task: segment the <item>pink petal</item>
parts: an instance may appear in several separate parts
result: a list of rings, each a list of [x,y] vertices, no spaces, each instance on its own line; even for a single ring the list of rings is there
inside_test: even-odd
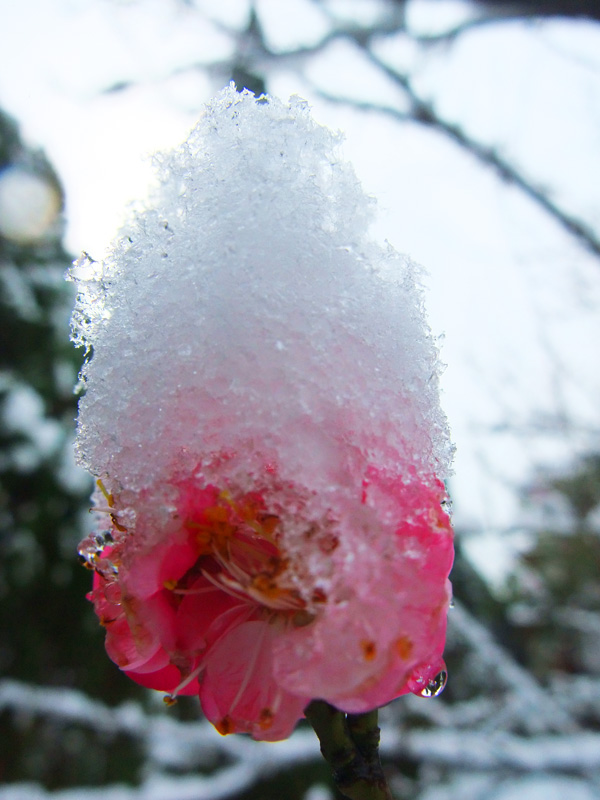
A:
[[[204,713],[221,733],[245,732],[260,740],[275,741],[289,736],[298,720],[303,716],[303,710],[310,701],[310,697],[294,695],[279,687],[272,677],[272,646],[276,633],[276,627],[265,621],[255,620],[240,624],[212,648],[207,659],[206,670],[200,689],[200,699]]]
[[[120,581],[126,594],[130,594],[140,599],[150,596],[163,589],[165,585],[171,582],[177,582],[197,560],[197,552],[190,541],[187,530],[181,529],[174,532],[166,539],[146,552],[133,552],[128,554],[127,563],[122,566],[120,572]]]
[[[175,648],[182,651],[202,651],[230,628],[235,626],[242,619],[247,619],[252,610],[246,603],[220,590],[204,578],[200,578],[194,585],[190,594],[184,595],[177,611],[175,623]]]
[[[170,663],[168,665],[154,671],[146,673],[140,673],[124,671],[130,678],[139,684],[147,688],[161,691],[169,694],[177,688],[183,679],[180,670]],[[194,695],[198,693],[199,687],[197,677],[188,684],[177,692],[180,695]]]

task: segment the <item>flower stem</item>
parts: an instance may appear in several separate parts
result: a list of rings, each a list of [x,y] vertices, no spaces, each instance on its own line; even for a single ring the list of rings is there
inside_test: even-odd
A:
[[[342,794],[351,800],[393,800],[383,772],[379,756],[379,728],[377,722],[378,714],[377,710],[357,715],[345,714],[322,700],[314,700],[305,710],[305,714],[316,733],[319,739],[323,756],[331,767],[335,784]]]

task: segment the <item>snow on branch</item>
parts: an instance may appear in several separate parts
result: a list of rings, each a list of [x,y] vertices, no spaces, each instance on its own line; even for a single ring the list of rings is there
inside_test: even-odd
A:
[[[600,735],[596,733],[565,734],[554,736],[539,736],[531,739],[501,732],[487,736],[478,731],[460,732],[434,730],[402,734],[402,742],[396,744],[394,755],[402,755],[415,758],[427,757],[428,763],[436,763],[462,770],[490,770],[506,768],[516,771],[573,772],[585,772],[599,769],[600,763]],[[383,737],[382,755],[386,756],[386,742],[391,738],[387,731]]]
[[[221,737],[205,720],[196,723],[180,722],[162,714],[148,714],[137,704],[131,702],[113,709],[74,690],[30,686],[13,680],[5,680],[0,683],[0,709],[25,715],[49,717],[68,723],[80,724],[105,733],[126,733],[140,742],[146,754],[145,779],[139,787],[129,788],[115,785],[96,789],[77,788],[53,792],[31,783],[16,784],[0,789],[0,800],[36,800],[50,797],[54,800],[194,800],[224,800],[246,790],[259,780],[296,765],[319,759],[313,731],[299,729],[286,741],[265,745],[242,736]],[[520,736],[500,731],[489,733],[477,729],[477,720],[473,718],[474,729],[467,731],[460,727],[463,713],[472,703],[457,704],[446,717],[446,726],[438,729],[402,731],[394,724],[382,723],[382,756],[389,759],[408,758],[452,768],[457,771],[507,769],[518,773],[543,771],[588,773],[600,768],[600,733],[568,732],[557,735]],[[224,759],[228,765],[209,775],[173,776],[166,771],[198,764],[199,755],[207,764]],[[490,657],[498,658],[506,671],[506,657],[488,641],[482,645]],[[549,691],[539,700],[553,713],[559,713]],[[410,710],[432,708],[434,704],[413,697]],[[599,695],[599,686],[588,681],[582,689],[588,697]],[[481,630],[476,628],[473,638],[481,648]],[[472,619],[465,613],[458,623],[471,625]],[[522,677],[508,669],[510,677]]]
[[[450,623],[459,634],[472,648],[480,659],[489,667],[490,682],[499,680],[514,692],[515,702],[514,710],[519,716],[519,720],[532,732],[555,730],[574,730],[575,723],[568,710],[556,703],[529,672],[515,661],[509,653],[496,642],[492,634],[461,604],[455,601]]]

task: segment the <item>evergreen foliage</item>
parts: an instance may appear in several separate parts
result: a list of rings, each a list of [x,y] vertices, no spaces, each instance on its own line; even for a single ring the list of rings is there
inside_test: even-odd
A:
[[[91,481],[73,465],[71,451],[77,399],[73,391],[82,357],[69,343],[68,328],[73,299],[73,287],[64,281],[64,274],[72,259],[62,244],[63,224],[59,216],[40,238],[18,242],[0,234],[0,620],[0,673],[5,677],[15,677],[33,684],[79,688],[110,703],[130,695],[130,687],[114,665],[103,656],[103,636],[90,605],[83,599],[90,586],[90,575],[78,564],[76,550],[90,502]],[[131,768],[117,766],[130,760],[122,743],[98,750],[89,746],[94,731],[79,735],[72,729],[67,742],[51,720],[22,720],[6,711],[0,714],[0,781],[40,780],[49,787],[78,783],[86,776],[95,783],[105,772],[110,749],[122,756],[111,763],[110,776],[131,777]],[[58,178],[42,153],[26,148],[12,119],[0,111],[0,172],[18,165],[49,182],[63,199]]]

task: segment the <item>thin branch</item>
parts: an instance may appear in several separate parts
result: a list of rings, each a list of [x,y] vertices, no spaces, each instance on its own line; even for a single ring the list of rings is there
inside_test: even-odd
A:
[[[482,624],[460,603],[456,601],[449,618],[451,625],[472,648],[489,669],[489,688],[494,689],[500,681],[515,694],[515,706],[523,723],[533,732],[550,731],[577,731],[577,723],[566,708],[557,703],[548,691],[544,690],[533,676],[512,657],[510,653],[500,646],[488,629]],[[488,687],[482,686],[483,691]]]
[[[377,722],[378,715],[377,710],[363,714],[347,715],[322,700],[315,700],[305,709],[305,714],[319,739],[323,756],[331,768],[335,784],[344,796],[353,800],[393,800],[383,772],[379,756],[380,731]]]
[[[370,61],[405,91],[412,104],[411,112],[405,112],[379,104],[338,97],[312,86],[320,96],[330,102],[347,105],[360,110],[381,113],[403,122],[413,121],[431,128],[443,134],[483,164],[494,169],[501,179],[516,186],[539,207],[552,217],[561,227],[595,255],[600,256],[600,239],[590,226],[569,214],[549,198],[541,189],[530,182],[511,163],[505,159],[492,147],[483,144],[466,134],[460,126],[443,119],[437,113],[432,105],[418,96],[407,76],[392,68],[360,43]]]
[[[394,13],[372,25],[350,25],[337,21],[334,16],[329,15],[334,28],[314,44],[279,53],[273,53],[265,40],[257,14],[253,8],[247,29],[238,33],[234,57],[210,64],[195,62],[179,66],[163,76],[162,81],[192,70],[201,69],[212,75],[232,75],[235,67],[243,66],[253,74],[261,75],[265,67],[272,63],[289,66],[298,65],[327,48],[332,42],[345,39],[351,40],[363,50],[368,59],[406,92],[413,106],[409,114],[379,104],[338,97],[313,87],[316,93],[330,102],[347,105],[360,110],[381,113],[400,121],[413,121],[431,128],[443,134],[483,164],[494,169],[501,179],[516,186],[582,245],[596,256],[600,256],[600,239],[592,227],[569,213],[552,200],[542,189],[529,180],[494,148],[484,144],[471,137],[459,125],[440,118],[432,104],[419,97],[407,76],[397,71],[374,54],[369,46],[375,37],[405,30],[402,14]],[[438,38],[451,40],[470,27],[498,21],[497,16],[489,15],[469,21]],[[120,91],[136,86],[135,81],[122,81],[104,90],[105,92]],[[499,16],[532,16],[506,8],[499,8]],[[421,44],[436,41],[436,37],[422,37],[410,34],[413,40]],[[586,16],[581,10],[575,14]]]
[[[435,34],[416,34],[408,31],[409,35],[416,41],[423,45],[443,43],[451,43],[464,33],[479,27],[517,20],[535,25],[545,20],[560,18],[593,20],[600,21],[600,6],[587,0],[557,0],[553,2],[546,0],[514,2],[508,3],[497,0],[477,0],[472,6],[472,17],[443,32]]]

